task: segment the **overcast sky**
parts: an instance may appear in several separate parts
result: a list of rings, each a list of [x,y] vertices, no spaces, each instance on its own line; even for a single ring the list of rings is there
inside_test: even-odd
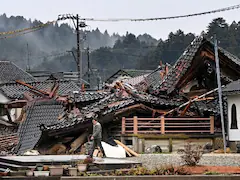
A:
[[[74,14],[78,13],[81,17],[104,18],[145,18],[181,15],[206,11],[222,8],[234,5],[240,4],[240,0],[203,0],[199,1],[193,0],[10,0],[12,1],[2,0],[0,8],[2,13],[6,13],[8,17],[11,15],[17,16],[18,15],[23,16],[28,19],[28,18],[40,20],[44,22],[57,19],[59,14],[70,13]],[[156,38],[161,38],[166,39],[169,33],[181,29],[186,33],[191,32],[198,34],[205,30],[207,26],[212,19],[218,17],[224,17],[230,24],[233,20],[240,21],[240,9],[230,11],[195,17],[171,20],[144,22],[87,22],[91,29],[99,28],[101,32],[107,29],[110,34],[117,32],[122,35],[126,33],[126,31],[131,32],[137,35],[140,34],[147,33]]]

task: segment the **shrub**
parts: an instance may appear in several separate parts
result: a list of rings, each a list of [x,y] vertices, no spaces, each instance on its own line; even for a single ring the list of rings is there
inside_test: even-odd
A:
[[[208,171],[203,174],[208,175],[218,175],[220,173],[212,171]]]
[[[170,166],[164,166],[160,168],[157,168],[157,175],[189,175],[190,173],[183,167],[175,167],[172,165],[168,165]]]
[[[188,142],[185,146],[184,144],[184,149],[178,151],[178,153],[182,154],[181,157],[182,160],[184,164],[190,166],[194,166],[198,164],[203,154],[203,148],[199,145],[194,145],[190,142]]]

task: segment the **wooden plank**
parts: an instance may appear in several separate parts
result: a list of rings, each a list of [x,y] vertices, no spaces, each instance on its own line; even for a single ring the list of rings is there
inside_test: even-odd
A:
[[[72,142],[70,146],[72,148],[68,151],[71,153],[72,153],[78,149],[85,141],[87,139],[88,133],[89,132],[85,132],[83,133],[76,139]]]
[[[138,154],[129,148],[125,145],[119,141],[118,140],[114,140],[115,142],[121,146],[127,151],[133,155],[137,157],[140,155]]]
[[[210,116],[210,133],[213,134],[214,134],[214,116]]]
[[[165,134],[165,119],[163,115],[161,118],[161,134]]]
[[[125,125],[133,125],[133,121],[132,123],[126,123],[126,122],[125,120]]]
[[[156,120],[160,121],[162,119],[160,118],[138,118],[138,120],[142,121],[147,120],[152,121]]]
[[[211,131],[207,130],[181,130],[171,131],[169,130],[164,132],[171,132],[180,133],[183,132],[181,133],[186,132],[208,132],[208,133]]]
[[[203,125],[210,125],[210,123],[195,123],[197,122],[193,123],[166,123],[165,121],[165,126],[170,125],[183,125],[184,124],[189,125],[193,124],[196,125],[194,124]]]
[[[210,121],[210,118],[165,118],[165,120],[194,120],[192,121],[205,120]]]
[[[162,126],[138,126],[138,128],[160,128]],[[138,129],[138,131],[139,131],[139,130]]]
[[[165,118],[165,120],[194,120],[192,121],[201,120],[208,120],[209,122],[210,118],[179,118],[173,117],[175,118],[168,117],[170,118]],[[162,119],[160,118],[138,118],[139,121],[148,121],[146,120],[152,121],[156,120],[160,121]]]
[[[210,128],[210,126],[164,126],[167,128],[185,128],[198,127],[206,127]]]
[[[134,116],[133,120],[134,118],[134,128],[133,126],[134,130],[133,128],[134,134],[138,134],[138,120],[137,116]]]
[[[125,149],[125,150],[129,157],[132,157],[131,153],[129,152]]]
[[[159,125],[160,123],[161,122],[157,123],[138,123],[138,125]],[[166,124],[166,123],[165,122],[165,124]]]
[[[126,118],[124,117],[122,117],[122,134],[125,134],[126,128]]]

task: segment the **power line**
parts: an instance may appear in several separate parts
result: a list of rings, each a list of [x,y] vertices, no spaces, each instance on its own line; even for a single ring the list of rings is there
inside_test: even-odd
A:
[[[24,35],[30,33],[37,31],[43,28],[39,28],[37,29],[33,29],[29,31],[16,34],[12,34],[8,36],[0,37],[0,40],[5,39],[11,38]]]
[[[197,13],[190,14],[184,15],[170,16],[166,17],[148,18],[136,18],[138,19],[130,18],[109,18],[105,19],[91,18],[80,18],[80,20],[87,21],[94,21],[111,22],[129,21],[134,22],[139,21],[143,21],[166,20],[175,19],[191,17],[195,16],[199,16],[203,15],[216,13],[221,12],[228,11],[240,8],[240,3],[239,5],[229,6],[231,7],[222,8],[214,10],[208,11]]]
[[[52,21],[50,22],[49,22],[35,26],[27,28],[20,29],[12,31],[2,32],[0,32],[0,36],[3,35],[10,35],[18,33],[20,33],[33,30],[38,30],[43,28],[49,25],[54,23],[55,22],[57,21]]]

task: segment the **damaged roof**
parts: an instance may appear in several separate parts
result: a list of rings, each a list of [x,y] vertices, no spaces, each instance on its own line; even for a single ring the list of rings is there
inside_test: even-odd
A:
[[[115,81],[118,77],[123,76],[135,77],[151,73],[154,70],[144,70],[128,69],[120,69],[106,80],[107,81],[105,82],[110,84],[114,82],[114,79]]]
[[[79,87],[75,82],[70,81],[50,81],[38,82],[34,81],[32,82],[28,82],[28,84],[35,87],[40,90],[46,91],[50,91],[53,86],[55,82],[58,82],[59,84],[59,89],[58,94],[64,96],[62,95],[67,95],[71,92],[75,91],[79,91],[80,88]],[[27,87],[17,83],[6,83],[0,87],[0,91],[2,91],[4,95],[11,99],[21,99],[24,97],[24,93],[27,92],[29,92],[30,89]]]
[[[240,79],[238,80],[233,82],[225,86],[227,87],[223,88],[223,92],[227,94],[239,94],[240,92]]]
[[[173,67],[169,70],[169,72],[164,78],[164,79],[159,81],[152,84],[153,85],[152,89],[152,93],[158,95],[160,91],[164,91],[168,93],[172,93],[179,81],[185,74],[188,71],[192,64],[193,60],[195,57],[198,51],[202,46],[206,44],[211,47],[212,50],[214,50],[214,44],[202,36],[197,36],[186,49],[176,62]],[[218,47],[219,53],[230,59],[228,60],[234,63],[238,66],[240,66],[240,62],[239,58],[238,58],[222,48]],[[226,79],[226,77],[222,75],[221,76],[230,82],[232,81],[230,78]]]
[[[33,76],[26,72],[22,69],[12,62],[8,61],[0,61],[0,84],[12,82],[16,80],[30,81],[34,81],[35,80]]]
[[[53,124],[57,122],[59,117],[64,111],[64,107],[62,103],[54,100],[40,100],[42,101],[37,100],[39,101],[34,101],[30,103],[26,106],[26,119],[23,119],[23,121],[20,125],[18,131],[19,142],[15,150],[18,154],[22,154],[28,150],[34,149],[40,138],[41,138],[42,132],[39,128],[44,125],[49,125]]]
[[[69,100],[76,103],[83,102],[96,101],[102,99],[106,97],[110,94],[110,92],[104,91],[86,91],[86,92],[70,93],[69,98]]]
[[[116,111],[134,104],[134,100],[130,98],[124,98],[118,97],[115,92],[114,94],[109,95],[103,99],[99,100],[99,101],[84,107],[80,110],[80,114],[78,115],[70,113],[71,114],[66,114],[66,116],[60,122],[53,125],[45,126],[45,131],[56,130],[57,130],[74,127],[77,125],[81,124],[81,125],[90,123],[93,117],[94,118],[99,117],[103,118],[107,115],[116,112]]]

